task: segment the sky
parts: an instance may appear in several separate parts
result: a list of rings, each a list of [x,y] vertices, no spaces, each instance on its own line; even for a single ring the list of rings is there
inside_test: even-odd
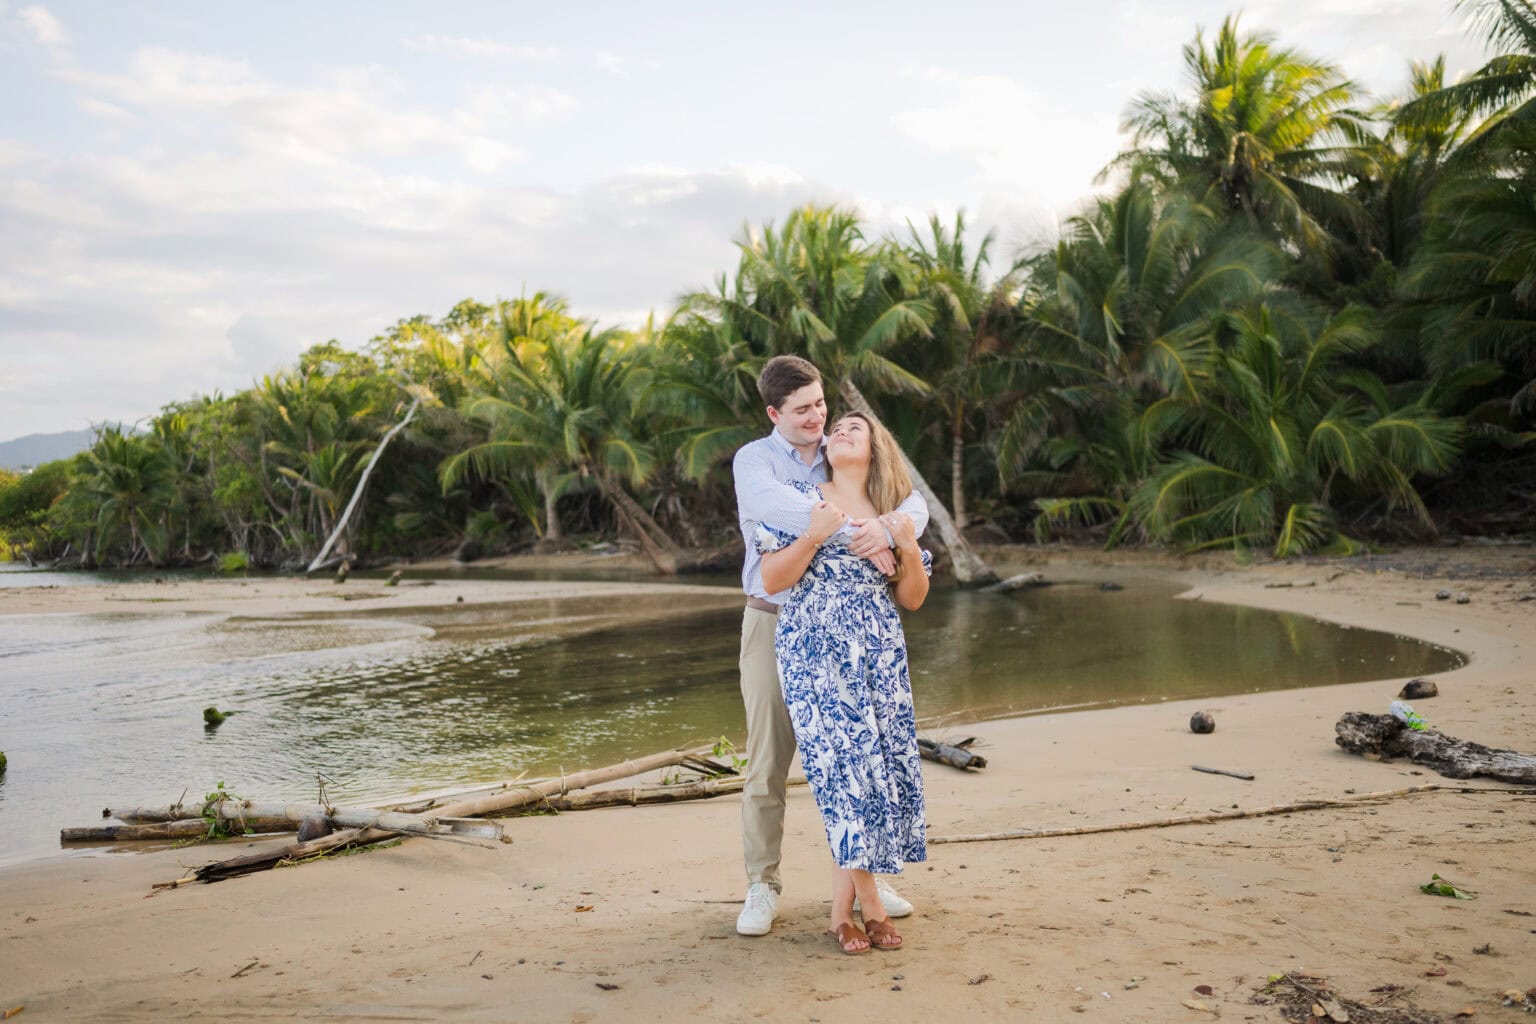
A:
[[[1373,97],[1394,97],[1406,87],[1408,62],[1446,53],[1452,77],[1480,65],[1484,53],[1448,0],[1254,0],[1241,8],[1197,0],[1087,0],[1068,4],[949,2],[607,3],[366,3],[0,2],[0,439],[148,418],[169,402],[243,389],[329,338],[355,350],[403,317],[444,315],[456,302],[552,291],[600,325],[637,324],[735,267],[734,239],[808,201],[855,206],[872,236],[964,210],[970,223],[995,233],[998,261],[1046,241],[1093,189],[1095,175],[1124,144],[1118,122],[1136,93],[1184,88],[1180,47],[1240,10],[1242,27],[1336,64]]]

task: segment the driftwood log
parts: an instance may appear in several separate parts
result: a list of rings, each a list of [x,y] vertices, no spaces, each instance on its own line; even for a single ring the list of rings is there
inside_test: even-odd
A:
[[[1385,757],[1405,757],[1414,763],[1429,767],[1449,778],[1460,779],[1483,777],[1516,784],[1536,784],[1536,756],[1511,750],[1489,748],[1471,741],[1455,739],[1434,730],[1413,731],[1393,716],[1351,712],[1342,716],[1336,724],[1336,743],[1347,752]]]
[[[504,828],[498,823],[436,813],[412,814],[366,808],[333,807],[321,805],[263,804],[225,797],[210,810],[235,829],[248,820],[286,819],[294,830],[308,817],[326,818],[337,828],[373,828],[406,835],[433,836],[454,835],[494,840],[502,838]]]
[[[705,799],[741,792],[746,780],[740,776],[726,779],[704,779],[693,782],[661,786],[629,787],[588,791],[547,798],[538,805],[563,812],[618,806],[635,806]],[[802,775],[787,779],[788,786],[806,785],[807,781]]]
[[[362,808],[272,803],[268,804],[224,797],[205,806],[188,808],[180,803],[164,807],[107,808],[102,814],[133,824],[158,823],[178,823],[198,814],[207,827],[206,815],[215,815],[227,824],[229,831],[295,831],[307,817],[327,818],[336,828],[376,828],[395,833],[426,836],[457,835],[489,839],[501,839],[502,827],[496,823],[435,814],[418,814]]]
[[[922,738],[917,740],[921,757],[961,769],[975,768],[979,769],[986,768],[987,759],[966,749],[977,740],[973,737],[951,744],[947,744]]]
[[[574,790],[602,784],[664,768],[700,762],[702,751],[672,750],[529,785],[510,785],[493,792],[457,801],[435,810],[434,817],[460,818],[507,812],[565,795]],[[202,866],[191,875],[173,882],[159,884],[155,888],[172,888],[192,881],[213,882],[300,861],[347,846],[359,846],[395,838],[397,833],[375,828],[346,828],[331,835],[303,843],[296,843]]]
[[[137,840],[156,840],[198,838],[207,834],[211,823],[202,817],[171,821],[133,824],[106,825],[62,828],[60,835],[60,843],[87,842],[103,842]],[[291,825],[284,828],[291,831]]]

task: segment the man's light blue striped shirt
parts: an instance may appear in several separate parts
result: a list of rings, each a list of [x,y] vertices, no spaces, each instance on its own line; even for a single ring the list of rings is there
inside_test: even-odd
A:
[[[775,429],[767,436],[744,445],[734,456],[733,471],[738,502],[738,518],[746,548],[742,576],[745,594],[781,604],[788,592],[770,595],[765,592],[761,576],[761,554],[756,551],[754,536],[758,524],[768,524],[795,534],[803,533],[809,527],[812,499],[792,486],[793,482],[819,484],[826,481],[825,437],[813,461],[807,464],[796,448]],[[918,536],[924,532],[929,516],[926,502],[914,491],[896,510],[912,517]]]

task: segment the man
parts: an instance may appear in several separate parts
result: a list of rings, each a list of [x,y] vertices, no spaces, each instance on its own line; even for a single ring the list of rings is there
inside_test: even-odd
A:
[[[740,526],[747,546],[742,579],[746,596],[740,653],[740,676],[747,723],[747,776],[743,791],[743,848],[749,890],[735,927],[740,935],[767,935],[775,919],[788,771],[795,752],[795,738],[781,692],[774,643],[778,609],[786,594],[769,595],[763,587],[754,536],[758,523],[768,523],[798,532],[808,527],[813,500],[790,485],[790,481],[821,483],[827,479],[823,450],[827,412],[820,372],[810,362],[795,356],[777,356],[766,363],[756,383],[774,429],[768,436],[741,447],[733,463]],[[852,552],[871,561],[888,575],[894,570],[893,540],[877,518],[864,522],[850,520],[843,533]],[[884,907],[892,917],[908,916],[913,908],[882,879],[877,882]],[[929,511],[920,495],[912,493],[897,510],[910,515],[920,535],[926,527]]]

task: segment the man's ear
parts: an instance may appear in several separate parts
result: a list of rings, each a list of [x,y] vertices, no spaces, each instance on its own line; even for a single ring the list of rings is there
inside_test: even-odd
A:
[[[768,417],[773,424],[777,425],[780,418],[780,413],[778,409],[770,406],[771,407],[766,407],[766,410]]]

